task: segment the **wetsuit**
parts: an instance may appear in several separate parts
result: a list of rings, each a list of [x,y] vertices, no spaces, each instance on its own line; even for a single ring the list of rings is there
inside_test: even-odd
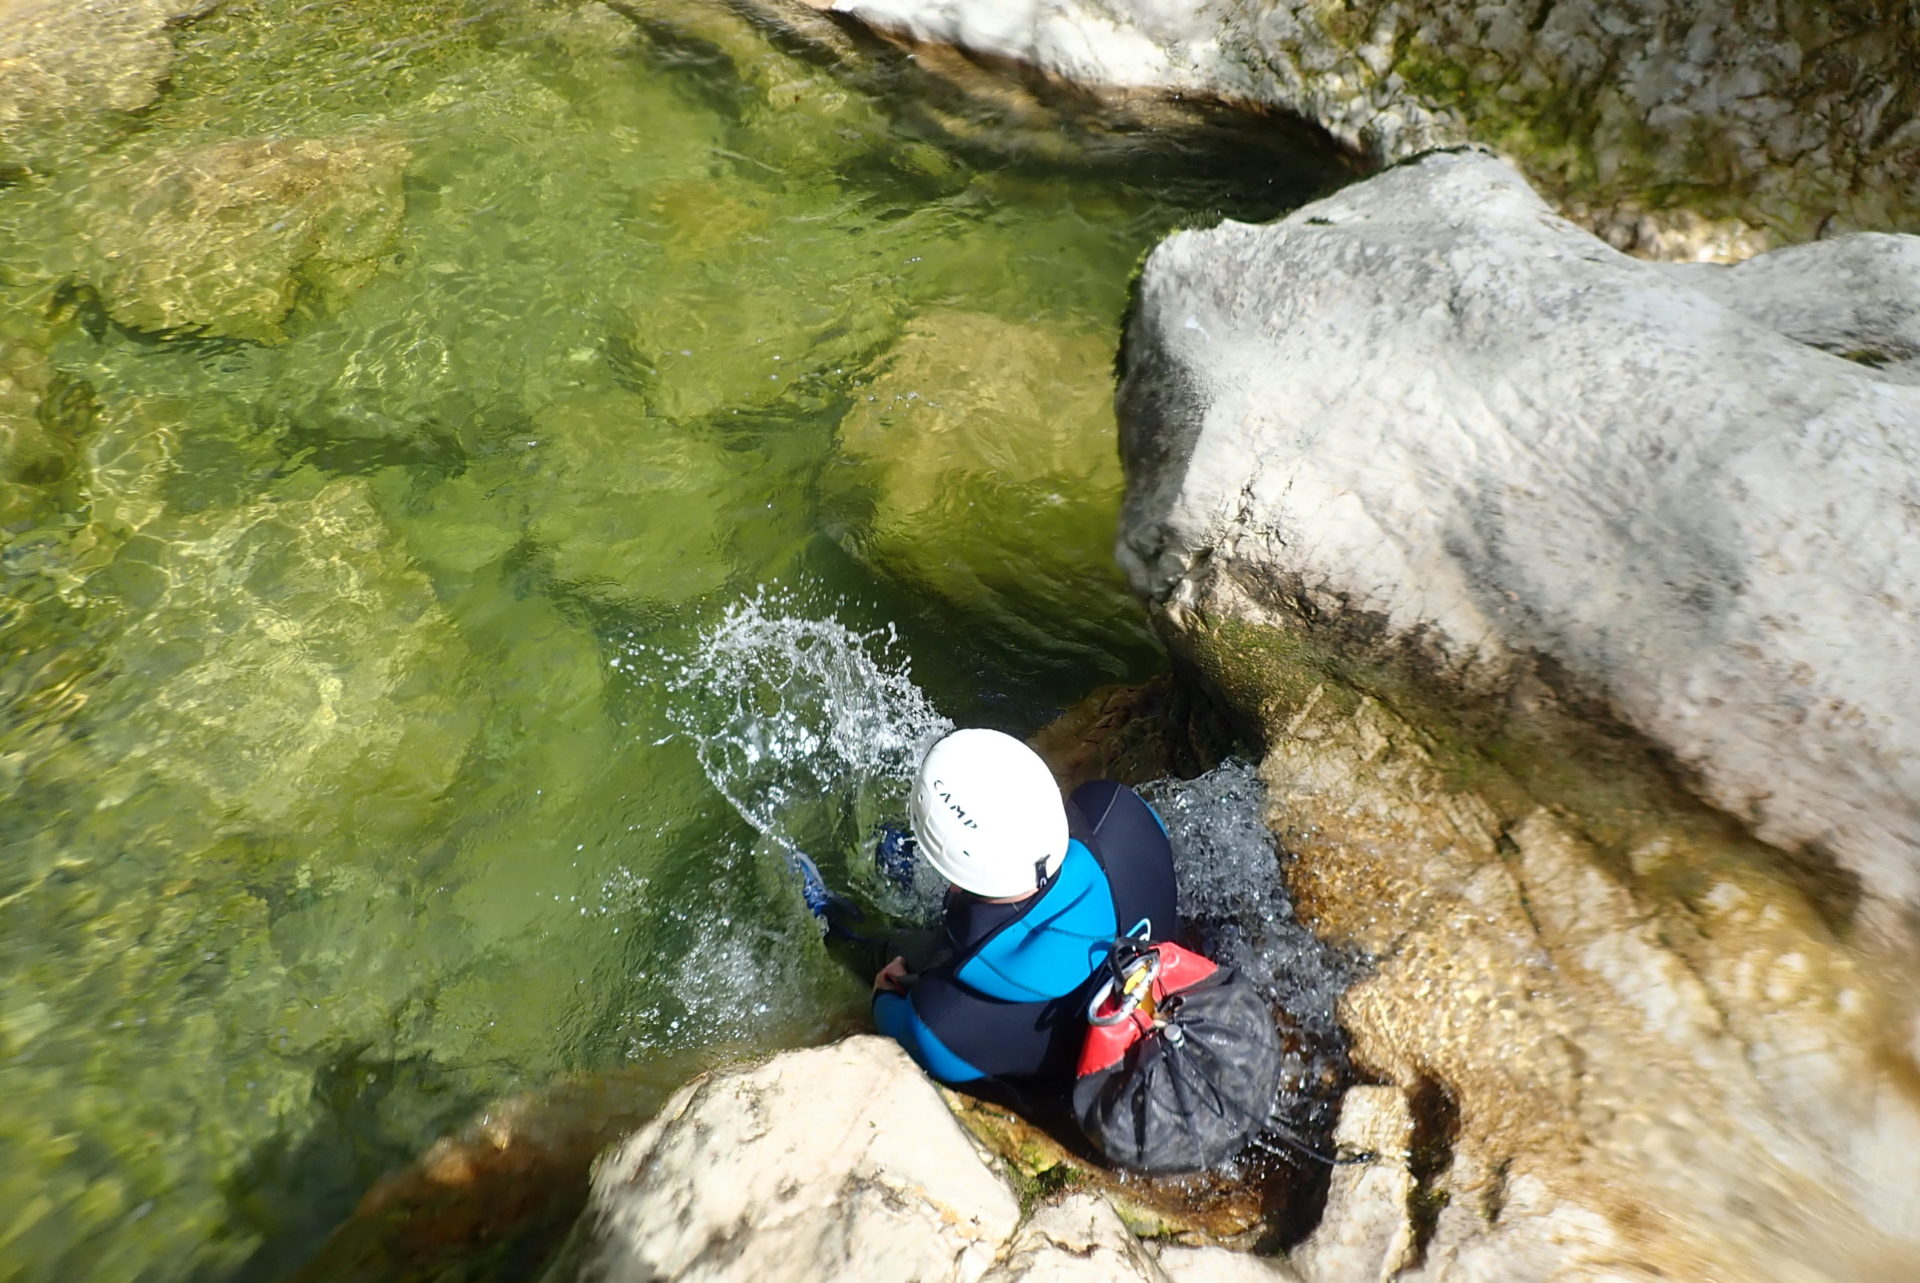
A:
[[[1035,896],[1016,904],[992,904],[962,892],[949,893],[944,924],[954,952],[949,960],[922,972],[907,994],[876,993],[873,1011],[877,1029],[898,1041],[934,1078],[953,1085],[988,1082],[1043,1089],[1070,1084],[1086,1029],[1085,1011],[1115,937],[1146,919],[1153,939],[1169,939],[1177,932],[1175,886],[1170,846],[1159,816],[1132,790],[1109,781],[1095,781],[1075,791],[1067,804],[1070,840],[1062,865]]]

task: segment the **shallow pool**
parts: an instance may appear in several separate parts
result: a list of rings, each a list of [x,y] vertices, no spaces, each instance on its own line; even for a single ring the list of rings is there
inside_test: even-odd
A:
[[[297,1260],[372,1178],[490,1096],[565,1072],[807,1042],[860,1021],[864,988],[828,959],[779,856],[783,839],[807,844],[838,879],[860,880],[859,845],[893,806],[917,740],[948,719],[1029,731],[1095,684],[1146,676],[1162,660],[1109,555],[1120,480],[1112,439],[1110,367],[1132,264],[1182,220],[1272,216],[1337,177],[1336,163],[1283,132],[1125,128],[1082,103],[965,94],[912,59],[830,30],[771,26],[749,6],[469,0],[233,3],[177,28],[170,86],[152,110],[42,139],[36,171],[0,188],[0,1229],[0,1274],[19,1279],[264,1277]],[[843,737],[745,745],[739,762],[701,747],[771,701]],[[716,651],[745,610],[766,626],[768,650]],[[847,662],[796,685],[777,676],[814,649]]]

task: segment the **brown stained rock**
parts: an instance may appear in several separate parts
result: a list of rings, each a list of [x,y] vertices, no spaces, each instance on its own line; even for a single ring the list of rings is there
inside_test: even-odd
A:
[[[1196,688],[1164,673],[1141,685],[1103,687],[1095,690],[1032,736],[1028,743],[1046,760],[1065,792],[1094,779],[1112,779],[1132,786],[1167,777],[1189,778],[1215,766],[1232,746],[1233,737],[1220,715]]]
[[[1264,1172],[1204,1173],[1173,1177],[1149,1177],[1113,1171],[1083,1141],[1066,1109],[1030,1120],[1005,1107],[943,1089],[942,1095],[962,1125],[1006,1164],[1018,1181],[1036,1196],[1066,1188],[1095,1192],[1112,1204],[1136,1233],[1190,1242],[1247,1245],[1265,1234],[1272,1193],[1258,1178]]]
[[[585,1203],[592,1161],[599,1152],[648,1121],[673,1085],[698,1065],[673,1063],[646,1069],[595,1074],[493,1104],[461,1132],[436,1141],[417,1161],[380,1179],[360,1200],[352,1214],[286,1283],[398,1283],[495,1278],[536,1264],[551,1251]]]
[[[118,168],[89,190],[86,271],[112,319],[132,328],[162,333],[183,332],[277,344],[286,340],[285,322],[303,298],[322,308],[336,306],[369,278],[398,235],[405,207],[402,181],[409,154],[401,143],[365,138],[327,140],[266,138],[212,144],[167,153]]]
[[[1512,818],[1447,778],[1415,729],[1370,699],[1351,706],[1317,691],[1280,723],[1262,769],[1274,798],[1273,825],[1298,857],[1289,880],[1303,919],[1374,957],[1373,973],[1352,988],[1341,1010],[1358,1063],[1449,1113],[1443,1126],[1429,1124],[1424,1225],[1416,1218],[1413,1256],[1436,1274],[1487,1268],[1498,1278],[1578,1277],[1605,1262],[1632,1277],[1846,1278],[1904,1258],[1896,1235],[1917,1115],[1890,1063],[1866,975],[1789,888],[1720,866],[1710,888],[1679,904],[1609,874],[1599,854],[1566,817],[1538,807]]]

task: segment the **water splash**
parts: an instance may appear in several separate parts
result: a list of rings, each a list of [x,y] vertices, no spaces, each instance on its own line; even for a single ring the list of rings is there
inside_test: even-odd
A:
[[[710,784],[749,825],[780,853],[807,850],[837,887],[851,881],[893,913],[909,906],[891,904],[867,856],[878,824],[903,819],[910,780],[928,746],[952,728],[911,678],[911,664],[891,626],[869,632],[855,630],[830,613],[816,617],[789,594],[764,592],[731,606],[687,654],[653,665],[669,695],[666,717],[692,747]]]

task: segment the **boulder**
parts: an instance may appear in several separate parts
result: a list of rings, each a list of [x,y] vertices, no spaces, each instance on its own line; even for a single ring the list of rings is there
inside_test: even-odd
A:
[[[1131,613],[1122,582],[1086,571],[1104,559],[1111,512],[1121,478],[1110,440],[1111,408],[1102,389],[1111,346],[1105,337],[1011,321],[984,313],[935,309],[918,315],[898,344],[875,365],[872,381],[841,423],[842,465],[828,477],[829,501],[853,550],[876,569],[938,594],[962,609],[993,619],[1003,629],[1039,612],[1052,619],[1087,619],[1093,629]],[[980,512],[1012,510],[1027,513],[1016,530],[981,524]],[[1035,648],[1056,649],[1063,639],[1031,628]]]
[[[365,845],[412,832],[452,782],[477,723],[449,678],[465,656],[465,645],[426,577],[398,552],[362,478],[327,479],[309,471],[294,474],[267,499],[237,510],[217,510],[150,525],[87,584],[90,592],[120,599],[127,618],[114,643],[115,668],[143,674],[137,693],[122,683],[94,694],[74,760],[45,763],[49,779],[112,769],[132,792],[148,781],[164,781],[174,809],[190,805],[260,835],[341,836]]]
[[[708,436],[648,415],[643,400],[627,393],[581,394],[548,406],[537,415],[520,488],[530,511],[528,533],[550,558],[554,577],[592,598],[628,604],[646,600],[675,606],[722,586],[733,568],[726,548],[731,512],[750,503],[741,476],[746,456],[728,452]]]
[[[1784,248],[1729,266],[1714,264],[1672,264],[1669,270],[1673,277],[1764,326],[1799,342],[1875,369],[1878,379],[1920,384],[1920,237],[1862,232],[1811,244]]]
[[[1028,0],[985,6],[952,0],[809,0],[915,42],[957,46],[976,55],[1015,60],[1079,84],[1213,95],[1297,112],[1378,165],[1436,147],[1476,140],[1497,145],[1617,242],[1666,256],[1736,255],[1763,241],[1754,228],[1801,240],[1818,232],[1879,227],[1920,229],[1920,100],[1906,71],[1920,55],[1920,26],[1909,3],[1902,19],[1870,0],[1754,6],[1642,0],[1627,8],[1585,2],[1502,8],[1456,0],[1393,0],[1363,7],[1292,0],[1226,0],[1179,6],[1156,0]]]
[[[398,236],[406,200],[401,186],[409,151],[400,143],[369,138],[314,139],[262,138],[195,146],[125,163],[90,188],[82,266],[114,320],[135,329],[244,339],[272,344],[286,340],[285,322],[303,296],[319,307],[335,306],[370,277]]]
[[[948,1104],[971,1107],[934,1087],[891,1040],[861,1035],[830,1046],[782,1053],[762,1063],[703,1075],[677,1092],[644,1129],[600,1158],[586,1210],[546,1275],[548,1283],[644,1280],[836,1278],[1012,1282],[1219,1279],[1285,1283],[1296,1278],[1280,1261],[1249,1256],[1209,1241],[1206,1231],[1129,1208],[1127,1180],[1108,1176],[1103,1191],[1079,1186],[1090,1174],[1076,1165],[1040,1179],[1024,1174],[1024,1198],[1016,1197],[997,1160],[959,1125]],[[992,1128],[995,1149],[1050,1141]],[[1026,1174],[1025,1158],[1015,1157],[1012,1171]]]
[[[1339,648],[1349,663],[1413,664],[1482,695],[1551,689],[1562,700],[1587,702],[1640,733],[1697,780],[1702,795],[1778,846],[1837,861],[1875,897],[1920,906],[1920,600],[1920,391],[1811,345],[1851,348],[1856,333],[1834,307],[1799,306],[1789,335],[1755,317],[1785,317],[1780,286],[1821,276],[1821,262],[1888,252],[1841,241],[1800,248],[1750,315],[1719,300],[1768,275],[1764,259],[1709,280],[1710,293],[1615,252],[1551,212],[1504,163],[1469,151],[1404,166],[1263,228],[1234,224],[1173,236],[1151,256],[1141,283],[1120,399],[1130,479],[1119,552],[1137,589],[1166,610],[1192,604],[1200,578],[1214,572],[1267,585],[1277,610]],[[1856,280],[1849,313],[1912,311],[1901,276]],[[1919,240],[1893,242],[1909,268]]]
[[[1841,239],[1772,274],[1763,261],[1694,280],[1623,256],[1550,212],[1508,166],[1471,150],[1404,165],[1273,225],[1177,234],[1147,261],[1127,341],[1119,404],[1128,487],[1120,554],[1180,660],[1207,681],[1258,741],[1289,892],[1303,922],[1368,965],[1339,1003],[1357,1068],[1406,1094],[1412,1122],[1403,1172],[1373,1178],[1374,1217],[1336,1183],[1328,1218],[1398,1278],[1905,1277],[1920,1266],[1920,1111],[1912,917],[1916,902],[1915,665],[1917,392],[1899,378],[1900,295],[1878,296],[1852,265],[1890,247]],[[1792,302],[1793,280],[1854,280],[1853,299]],[[1326,1224],[1294,1260],[1306,1278],[1337,1244]],[[1856,334],[1873,334],[1889,361],[1848,360]],[[1782,285],[1730,307],[1742,278]]]
[[[1018,1204],[944,1106],[937,1092],[892,1041],[864,1036],[828,1047],[788,1053],[757,1067],[699,1078],[669,1101],[658,1119],[600,1162],[576,1247],[577,1278],[596,1283],[651,1279],[837,1278],[978,1280],[984,1278],[1021,1219]]]

